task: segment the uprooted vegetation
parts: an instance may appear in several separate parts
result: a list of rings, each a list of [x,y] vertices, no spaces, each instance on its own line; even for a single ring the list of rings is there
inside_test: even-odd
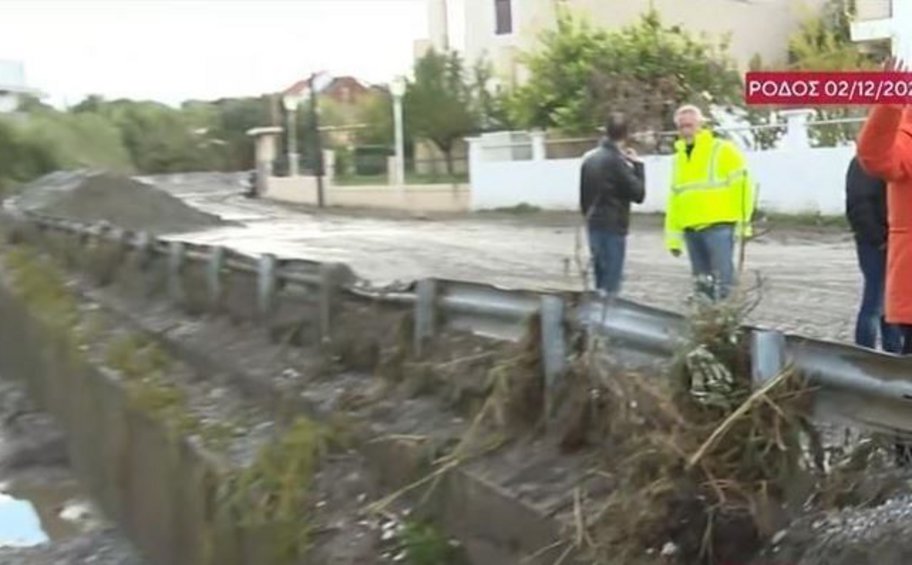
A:
[[[474,417],[462,438],[425,478],[375,504],[372,509],[380,511],[406,492],[431,492],[446,472],[475,458],[488,455],[511,440],[532,434],[558,444],[563,452],[594,451],[597,467],[591,470],[610,485],[590,495],[582,485],[569,495],[573,504],[564,552],[595,563],[749,563],[796,519],[842,508],[870,507],[882,503],[902,489],[902,482],[888,478],[891,462],[884,442],[867,438],[850,447],[825,445],[812,418],[813,388],[790,365],[761,385],[753,384],[744,321],[757,301],[743,294],[716,306],[697,301],[691,316],[689,340],[665,375],[643,374],[609,363],[604,352],[613,345],[591,335],[576,335],[577,350],[555,401],[557,418],[544,418],[545,393],[540,370],[538,320],[532,319],[524,342],[485,348],[465,337],[446,336],[439,349],[428,349],[419,361],[413,358],[409,327],[387,354],[377,353],[381,374],[400,387],[417,380],[424,388],[407,385],[405,389],[424,394],[449,390],[446,384],[466,379],[475,384],[472,403],[457,402],[451,391],[443,396]]]
[[[599,563],[655,562],[710,563],[730,560],[745,561],[784,524],[786,504],[797,495],[790,487],[808,483],[801,478],[820,472],[818,443],[810,421],[808,386],[794,372],[787,370],[754,392],[740,328],[743,311],[730,303],[720,308],[700,307],[693,317],[691,341],[666,380],[603,366],[590,348],[575,363],[576,379],[598,393],[599,408],[589,424],[600,434],[595,438],[604,452],[600,471],[616,486],[604,499],[578,503],[577,542]],[[595,341],[589,348],[603,347]]]
[[[573,545],[597,563],[748,563],[796,517],[840,507],[882,503],[899,485],[886,481],[861,493],[858,487],[874,471],[887,468],[887,458],[877,442],[865,441],[852,450],[825,447],[812,420],[812,387],[789,365],[767,382],[752,386],[745,332],[740,325],[754,304],[742,294],[718,306],[698,302],[690,320],[691,337],[665,380],[610,367],[599,361],[598,349],[607,345],[594,339],[578,357],[568,380],[589,390],[588,443],[602,452],[600,472],[615,486],[607,496],[590,498],[583,492],[575,493]]]

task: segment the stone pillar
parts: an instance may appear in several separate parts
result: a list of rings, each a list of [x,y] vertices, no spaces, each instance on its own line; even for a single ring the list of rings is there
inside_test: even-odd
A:
[[[387,159],[387,170],[388,182],[391,187],[395,187],[397,184],[397,160],[395,156],[388,156]]]
[[[780,142],[779,149],[807,149],[811,147],[810,139],[808,129],[808,123],[811,117],[815,116],[815,111],[811,109],[780,110],[779,115],[786,120],[786,132]]]
[[[336,165],[335,158],[335,151],[328,149],[323,151],[324,176],[324,180],[327,186],[332,186],[334,183]]]
[[[542,131],[532,131],[530,134],[532,150],[532,160],[537,161],[541,161],[546,159],[546,134]]]
[[[262,127],[249,130],[245,133],[255,139],[255,166],[257,171],[258,177],[262,177],[260,181],[265,183],[266,177],[272,176],[273,172],[273,163],[276,157],[277,145],[276,143],[277,137],[283,130],[279,127]]]

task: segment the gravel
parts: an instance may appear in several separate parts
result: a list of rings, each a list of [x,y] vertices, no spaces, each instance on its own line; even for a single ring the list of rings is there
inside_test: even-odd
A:
[[[138,557],[133,549],[118,531],[108,529],[93,532],[71,539],[47,545],[23,549],[0,549],[0,564],[9,565],[143,565],[143,561]]]
[[[52,173],[26,185],[20,194],[12,200],[12,204],[20,209],[52,216],[90,222],[106,221],[122,228],[139,231],[143,230],[161,234],[193,231],[224,224],[219,217],[197,210],[165,191],[148,184],[125,176],[102,172],[78,171]]]
[[[778,557],[778,562],[802,565],[905,565],[912,562],[912,496],[904,495],[892,499],[879,506],[867,508],[849,508],[793,525],[789,530],[776,536],[779,545],[772,550],[772,554]]]

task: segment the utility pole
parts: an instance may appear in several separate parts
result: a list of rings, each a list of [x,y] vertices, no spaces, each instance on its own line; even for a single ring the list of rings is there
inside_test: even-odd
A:
[[[324,187],[323,176],[324,178],[323,163],[322,146],[318,121],[318,106],[317,95],[315,87],[315,79],[318,73],[313,73],[309,79],[310,101],[310,114],[313,127],[315,158],[315,169],[314,173],[317,181],[318,201],[318,207],[323,208],[325,204],[324,193]]]

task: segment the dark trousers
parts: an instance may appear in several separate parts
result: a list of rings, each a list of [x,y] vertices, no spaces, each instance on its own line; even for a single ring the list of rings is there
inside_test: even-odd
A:
[[[880,338],[880,344],[883,350],[892,353],[900,353],[903,347],[901,330],[896,326],[886,323],[884,316],[884,293],[886,269],[886,250],[879,245],[856,241],[856,251],[859,267],[863,276],[863,293],[856,320],[855,335],[855,344],[876,350],[878,343],[878,334]]]
[[[626,235],[613,232],[595,227],[589,226],[588,231],[588,236],[595,277],[595,285],[597,289],[602,290],[610,294],[618,294],[621,287],[626,250]]]

